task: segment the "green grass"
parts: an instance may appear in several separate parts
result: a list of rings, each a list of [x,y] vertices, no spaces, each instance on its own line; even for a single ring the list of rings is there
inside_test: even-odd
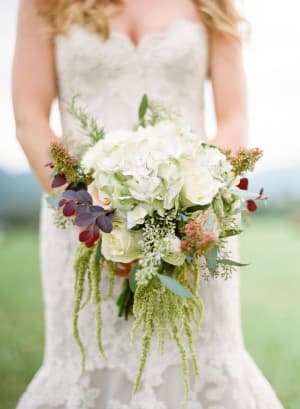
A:
[[[287,217],[268,216],[264,217],[255,216],[251,222],[251,226],[242,238],[242,260],[251,262],[251,266],[242,269],[241,291],[243,323],[246,345],[284,403],[286,409],[300,409],[300,393],[299,389],[300,377],[300,329],[299,322],[300,300],[299,294],[300,280],[298,255],[300,247],[300,230],[293,226]],[[13,409],[19,396],[38,368],[42,360],[43,342],[43,317],[38,259],[38,240],[36,231],[19,229],[9,232],[0,243],[0,298],[1,302],[0,317],[0,409]]]
[[[286,409],[300,409],[300,324],[299,320],[300,306],[299,290],[300,286],[300,263],[298,258],[300,247],[300,226],[294,225],[288,217],[269,216],[263,218],[257,217],[243,237],[242,242],[242,256],[243,260],[252,262],[250,266],[242,270],[241,292],[243,324],[246,345],[284,403]]]

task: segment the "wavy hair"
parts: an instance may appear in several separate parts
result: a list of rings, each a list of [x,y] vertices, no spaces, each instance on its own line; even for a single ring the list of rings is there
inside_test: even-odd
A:
[[[104,39],[108,38],[109,32],[108,18],[122,9],[122,0],[36,0],[38,13],[46,18],[50,24],[51,35],[56,35],[65,32],[69,25],[75,23],[82,25],[88,26],[93,30],[101,34]],[[209,32],[216,32],[229,35],[236,39],[241,40],[244,32],[248,31],[247,21],[243,18],[235,4],[235,0],[193,0],[194,3],[202,17],[203,22],[207,28]],[[111,6],[108,13],[107,6]]]

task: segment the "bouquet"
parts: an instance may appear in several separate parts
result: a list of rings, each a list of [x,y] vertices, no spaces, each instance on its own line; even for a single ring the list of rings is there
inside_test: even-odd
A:
[[[79,244],[74,262],[75,294],[73,321],[74,334],[82,355],[82,368],[85,364],[85,352],[78,328],[78,319],[81,308],[89,302],[96,303],[97,340],[100,352],[104,355],[101,334],[102,327],[101,304],[104,299],[100,286],[103,275],[108,275],[110,284],[109,296],[113,293],[115,279],[123,280],[122,290],[117,300],[119,315],[128,319],[132,316],[132,339],[137,338],[137,329],[142,328],[142,350],[134,390],[138,390],[151,346],[152,338],[156,338],[159,350],[163,351],[166,338],[170,336],[179,349],[186,395],[189,393],[188,363],[190,358],[196,375],[199,367],[192,337],[200,324],[203,306],[199,291],[200,280],[220,276],[227,280],[235,268],[244,265],[231,259],[225,246],[227,238],[242,233],[241,221],[248,214],[256,210],[258,200],[264,200],[263,190],[257,193],[250,193],[245,173],[252,170],[262,154],[259,149],[242,149],[234,154],[230,151],[223,151],[203,141],[180,117],[151,101],[144,94],[138,110],[139,121],[134,130],[120,130],[106,133],[85,110],[77,106],[75,96],[70,105],[70,111],[80,122],[81,128],[90,137],[90,143],[82,157],[72,156],[61,143],[52,143],[51,148],[52,162],[48,164],[53,170],[52,187],[65,186],[62,194],[49,200],[56,210],[55,223],[59,226],[75,225],[80,227]]]

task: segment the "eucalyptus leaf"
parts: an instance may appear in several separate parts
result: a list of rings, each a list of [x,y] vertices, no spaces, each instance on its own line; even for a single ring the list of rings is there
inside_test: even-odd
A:
[[[216,273],[217,265],[217,259],[218,251],[217,247],[215,247],[205,253],[205,257],[207,262],[207,266],[209,271],[211,274],[215,274]]]
[[[248,266],[249,264],[242,263],[238,262],[228,259],[219,259],[218,262],[219,264],[231,266],[240,267]]]
[[[207,218],[207,219],[205,223],[205,228],[210,231],[213,231],[214,229],[214,222],[213,215],[210,213]]]
[[[191,292],[190,294],[189,290],[182,286],[179,282],[172,278],[168,276],[162,274],[158,274],[158,277],[164,286],[177,295],[181,296],[183,298],[190,298],[191,296]]]
[[[61,200],[61,195],[56,196],[58,195],[53,196],[50,195],[46,197],[46,201],[48,205],[52,208],[57,208],[60,200]]]

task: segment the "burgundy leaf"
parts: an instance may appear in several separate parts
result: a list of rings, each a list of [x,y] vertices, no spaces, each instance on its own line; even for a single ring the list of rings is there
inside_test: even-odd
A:
[[[87,226],[93,223],[96,217],[87,211],[84,213],[82,213],[78,215],[76,215],[75,221],[75,225],[82,227]]]
[[[75,215],[76,211],[76,205],[75,201],[71,200],[65,204],[63,208],[63,212],[64,216],[69,217]]]
[[[247,190],[248,188],[248,178],[241,178],[239,184],[238,183],[237,187],[242,190]]]
[[[55,175],[52,181],[51,187],[54,188],[55,188],[65,185],[67,181],[64,175],[60,175],[59,174]]]
[[[93,236],[91,239],[86,241],[85,244],[87,248],[90,248],[94,246],[95,243],[95,239],[94,241]]]
[[[251,200],[247,200],[247,208],[249,212],[255,212],[257,208],[257,206],[254,200],[250,199]]]
[[[58,206],[60,207],[64,206],[67,202],[67,200],[63,198],[59,201]]]
[[[101,230],[106,233],[110,233],[111,232],[113,227],[111,218],[103,215],[104,216],[100,216],[96,219],[96,223],[97,225],[100,229]]]
[[[94,241],[97,241],[99,238],[100,234],[99,229],[97,225],[94,225],[93,230],[93,237]]]
[[[93,237],[93,232],[90,230],[83,230],[79,235],[79,241],[81,242],[85,242],[91,240]]]

